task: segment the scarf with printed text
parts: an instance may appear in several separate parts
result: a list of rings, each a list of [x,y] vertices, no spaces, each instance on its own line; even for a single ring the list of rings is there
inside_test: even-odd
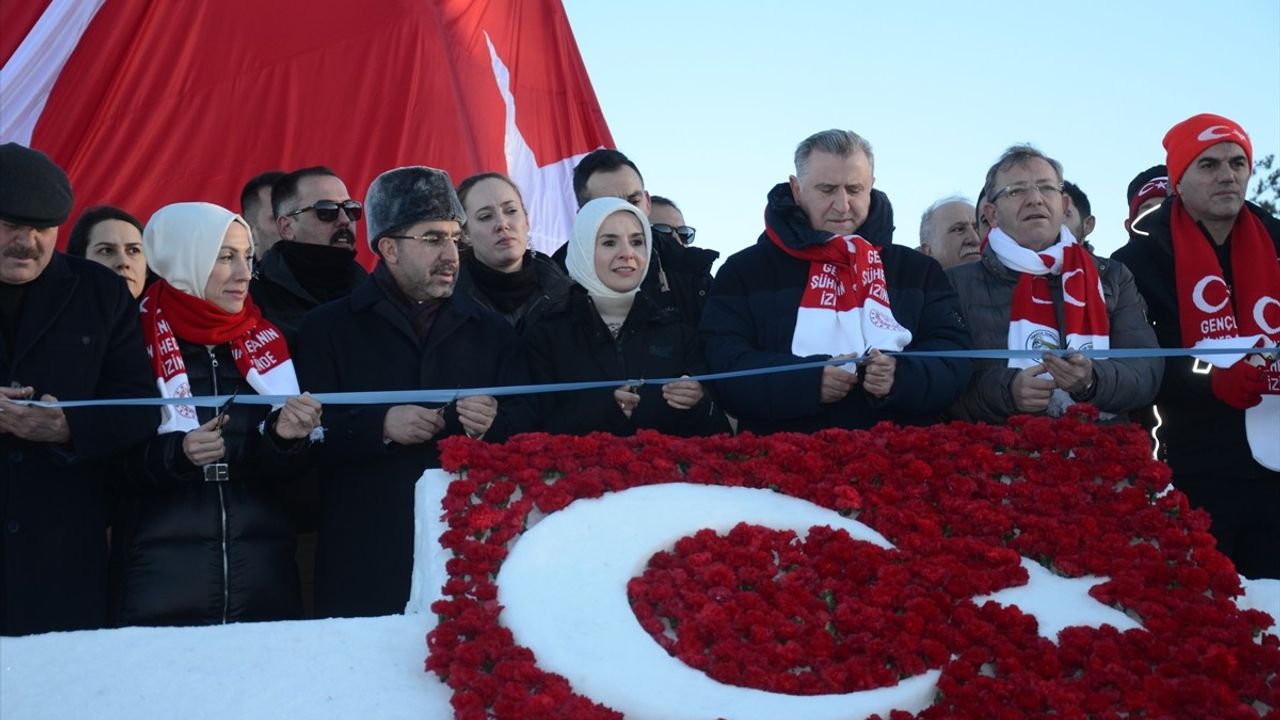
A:
[[[1280,341],[1280,265],[1272,240],[1261,221],[1245,207],[1240,210],[1230,234],[1232,286],[1228,286],[1215,251],[1179,198],[1174,197],[1170,218],[1182,346],[1189,348],[1237,347],[1248,346],[1275,347]],[[1280,359],[1273,353],[1269,362],[1264,361],[1267,384],[1261,403],[1245,411],[1246,434],[1254,458],[1265,467],[1280,471],[1280,382]],[[1205,355],[1201,361],[1220,367],[1229,367],[1239,361],[1256,362],[1260,355],[1219,355]]]
[[[276,326],[265,319],[248,296],[240,313],[231,314],[202,299],[175,289],[161,278],[148,288],[140,301],[140,315],[146,347],[161,395],[166,398],[192,397],[188,375],[176,338],[207,346],[229,344],[233,360],[239,372],[256,392],[263,395],[298,395],[299,386],[285,339]],[[162,407],[163,418],[157,433],[188,432],[200,426],[194,405],[168,405]]]
[[[1058,242],[1039,252],[1021,246],[1000,228],[992,228],[988,236],[990,247],[1004,266],[1021,274],[1013,295],[1007,339],[1009,349],[1046,351],[1102,349],[1110,349],[1110,323],[1100,278],[1093,258],[1064,226],[1060,231]],[[1066,391],[1055,389],[1047,412],[1053,416],[1061,416],[1074,401]],[[1060,276],[1063,296],[1061,332],[1048,276]],[[1039,364],[1041,360],[1032,358],[1010,358],[1008,367],[1023,369]],[[1046,373],[1040,377],[1052,377]]]
[[[810,262],[809,276],[802,295],[792,340],[792,353],[798,356],[853,354],[859,356],[873,348],[885,351],[901,351],[911,342],[912,333],[898,322],[891,311],[883,263],[879,250],[859,235],[835,236],[825,243],[800,249],[790,248],[770,229],[766,231],[774,244],[790,256]]]

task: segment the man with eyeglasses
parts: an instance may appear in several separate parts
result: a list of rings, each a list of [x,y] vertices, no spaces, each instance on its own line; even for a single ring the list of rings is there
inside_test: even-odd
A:
[[[677,311],[685,322],[694,326],[698,324],[712,280],[710,268],[719,256],[718,252],[703,248],[685,247],[694,235],[688,232],[688,241],[655,231],[649,268],[640,288],[660,306]],[[573,178],[574,193],[579,207],[598,197],[618,197],[636,206],[649,216],[653,213],[652,198],[645,189],[643,179],[637,167],[626,155],[615,149],[597,149],[584,157],[575,168]],[[563,267],[566,244],[554,256]],[[679,236],[679,225],[674,228]]]
[[[1160,346],[1172,348],[1259,347],[1257,354],[1170,358],[1156,404],[1162,423],[1155,433],[1173,472],[1172,484],[1213,517],[1210,529],[1221,549],[1247,578],[1280,578],[1276,531],[1280,526],[1280,357],[1275,349],[1280,340],[1280,220],[1244,198],[1253,169],[1251,138],[1237,122],[1218,115],[1200,114],[1174,125],[1164,137],[1167,174],[1154,167],[1132,185],[1130,242],[1112,256],[1130,268],[1146,301]],[[1163,190],[1170,196],[1146,215],[1136,212],[1144,198],[1159,197]]]
[[[651,209],[648,216],[653,234],[661,234],[677,242],[686,247],[693,243],[696,233],[696,229],[687,225],[682,212],[673,200],[657,195],[650,195]]]
[[[836,129],[816,133],[800,143],[795,152],[796,174],[768,192],[764,232],[754,245],[729,257],[718,273],[700,326],[711,371],[722,372],[786,366],[828,359],[847,360],[838,365],[724,380],[716,383],[727,410],[738,417],[740,429],[762,434],[783,431],[810,432],[825,428],[869,428],[881,420],[913,425],[932,423],[962,390],[969,373],[969,360],[958,358],[897,357],[889,351],[964,350],[969,344],[954,292],[937,262],[912,249],[892,243],[892,209],[887,195],[874,188],[874,158],[869,142],[854,132]]]
[[[998,423],[1015,414],[1061,415],[1072,403],[1090,403],[1106,414],[1121,414],[1148,404],[1159,386],[1164,363],[1158,358],[1098,359],[1072,350],[1152,347],[1156,345],[1131,273],[1120,263],[1096,258],[1078,242],[1064,223],[1069,200],[1064,193],[1061,164],[1029,145],[1017,145],[1008,149],[988,171],[985,186],[990,189],[981,210],[992,227],[980,261],[948,270],[957,291],[976,348],[1040,351],[1039,357],[975,361],[974,377],[952,412],[965,419]]]
[[[416,165],[389,170],[372,181],[366,200],[368,238],[380,261],[370,277],[343,300],[320,307],[304,319],[296,355],[301,387],[312,392],[388,392],[423,389],[451,390],[528,384],[529,376],[514,328],[501,317],[454,293],[465,214],[446,172]],[[321,474],[321,512],[316,567],[316,611],[319,616],[366,616],[402,613],[408,598],[412,562],[414,486],[425,468],[439,467],[438,440],[460,434],[495,442],[534,427],[533,408],[528,398],[461,394],[448,403],[396,403],[339,407],[326,405],[325,441],[319,451]]]
[[[351,198],[344,183],[330,168],[319,166],[296,170],[281,177],[271,188],[271,206],[280,239],[262,257],[250,286],[251,295],[265,317],[279,327],[292,348],[304,315],[321,304],[347,296],[368,275],[355,259],[355,224],[362,217],[363,205]]]

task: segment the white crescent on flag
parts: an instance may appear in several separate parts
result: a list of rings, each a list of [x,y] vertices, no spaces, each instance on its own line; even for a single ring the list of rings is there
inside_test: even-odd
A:
[[[455,182],[480,171],[506,171],[521,187],[530,211],[533,247],[549,252],[566,239],[576,207],[570,187],[572,168],[584,153],[613,144],[560,0],[371,0],[357,6],[334,0],[223,0],[217,3],[174,3],[161,0],[6,0],[0,8],[0,142],[14,141],[45,151],[69,173],[77,200],[72,218],[88,205],[117,204],[145,221],[156,208],[175,201],[204,200],[238,210],[240,189],[248,178],[266,170],[328,165],[359,199],[376,174],[398,165],[423,164],[446,169]],[[365,243],[358,242],[364,262],[373,262]]]

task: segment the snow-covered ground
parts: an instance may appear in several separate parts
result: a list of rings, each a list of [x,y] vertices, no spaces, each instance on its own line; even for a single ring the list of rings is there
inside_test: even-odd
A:
[[[262,623],[179,629],[144,628],[56,633],[36,636],[0,639],[0,716],[6,720],[137,720],[141,718],[179,718],[197,720],[307,718],[311,720],[362,718],[430,720],[452,718],[448,688],[422,668],[426,652],[425,636],[434,615],[403,615],[377,618]]]
[[[436,591],[442,557],[427,539],[440,529],[435,522],[420,525],[410,614],[375,618],[245,624],[182,629],[142,628],[61,633],[0,639],[0,719],[29,720],[75,718],[113,720],[177,717],[187,720],[213,720],[300,717],[316,720],[360,717],[426,720],[450,719],[449,690],[434,675],[424,672],[425,636],[436,620],[427,609]],[[1240,604],[1280,616],[1280,580],[1250,581]],[[446,477],[428,472],[420,486],[418,507],[438,507]],[[589,554],[590,543],[576,544]],[[419,511],[419,517],[431,518],[433,513]]]

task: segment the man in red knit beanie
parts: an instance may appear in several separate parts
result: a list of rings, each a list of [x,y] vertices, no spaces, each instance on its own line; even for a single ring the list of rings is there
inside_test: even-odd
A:
[[[1161,346],[1178,348],[1255,347],[1257,352],[1170,359],[1156,404],[1163,421],[1156,440],[1164,444],[1176,487],[1212,515],[1211,531],[1245,577],[1280,577],[1280,554],[1274,551],[1274,530],[1280,526],[1280,364],[1276,349],[1280,333],[1280,221],[1244,198],[1253,165],[1251,138],[1238,123],[1219,115],[1200,114],[1176,124],[1163,138],[1172,200],[1135,222],[1130,242],[1113,256],[1129,266],[1145,299]]]

